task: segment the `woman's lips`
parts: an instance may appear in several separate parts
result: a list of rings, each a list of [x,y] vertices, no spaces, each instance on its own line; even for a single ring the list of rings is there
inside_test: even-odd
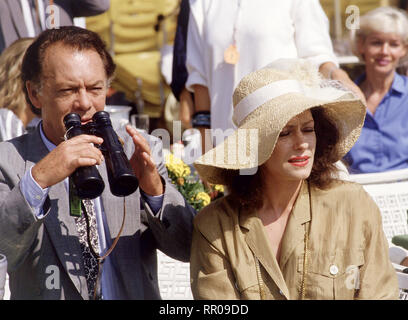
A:
[[[311,158],[307,156],[304,156],[300,157],[293,157],[287,161],[292,165],[298,167],[302,167],[306,166],[309,162],[309,158]]]
[[[385,66],[389,64],[390,62],[390,61],[382,59],[377,59],[376,61],[378,65],[383,66]]]

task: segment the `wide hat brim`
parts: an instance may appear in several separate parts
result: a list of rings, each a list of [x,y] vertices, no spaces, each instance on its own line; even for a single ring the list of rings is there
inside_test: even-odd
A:
[[[193,164],[202,178],[210,183],[217,184],[225,184],[232,171],[254,169],[261,165],[270,158],[281,131],[292,118],[311,108],[320,107],[324,109],[327,117],[335,123],[339,133],[339,140],[335,148],[332,159],[339,160],[348,152],[358,139],[365,119],[366,111],[364,104],[349,92],[345,92],[340,98],[329,100],[322,100],[311,97],[306,97],[299,93],[288,93],[273,99],[260,106],[247,116],[237,129],[220,144],[197,159]]]

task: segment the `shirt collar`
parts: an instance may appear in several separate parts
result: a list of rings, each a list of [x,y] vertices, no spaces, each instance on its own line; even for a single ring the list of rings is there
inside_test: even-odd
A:
[[[41,138],[43,142],[49,151],[51,151],[57,147],[51,142],[47,139],[43,131],[43,123],[41,120],[40,125],[40,132]]]
[[[395,75],[391,88],[392,90],[402,94],[402,93],[406,92],[405,91],[404,81],[401,75],[396,72],[395,71]]]
[[[394,79],[390,89],[390,91],[396,92],[401,94],[405,92],[404,81],[402,76],[396,72],[394,74]],[[359,85],[364,81],[366,77],[366,73],[364,73],[358,77],[355,81],[356,84]]]

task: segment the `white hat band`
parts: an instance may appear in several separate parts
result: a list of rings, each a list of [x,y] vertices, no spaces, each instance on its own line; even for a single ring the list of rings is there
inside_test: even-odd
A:
[[[246,117],[257,108],[267,102],[282,95],[290,93],[299,93],[310,98],[322,100],[335,100],[348,93],[348,92],[340,90],[330,86],[324,87],[309,87],[296,80],[279,80],[271,83],[256,90],[241,100],[234,109],[233,117],[232,118],[235,125],[239,126]]]

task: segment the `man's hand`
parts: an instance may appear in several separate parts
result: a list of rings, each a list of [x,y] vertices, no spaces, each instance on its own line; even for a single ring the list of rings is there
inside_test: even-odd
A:
[[[103,140],[102,138],[90,135],[79,135],[61,143],[52,151],[32,168],[31,172],[34,179],[43,189],[54,185],[71,175],[78,167],[85,166],[90,166],[100,164],[103,160],[103,156],[100,150],[91,144],[102,144]]]
[[[130,160],[131,165],[135,174],[139,181],[139,187],[147,194],[153,196],[160,195],[164,193],[164,187],[157,169],[153,159],[151,155],[151,151],[148,143],[146,140],[136,129],[129,125],[127,125],[126,128],[127,133],[132,137],[133,142],[135,146],[135,150]]]

